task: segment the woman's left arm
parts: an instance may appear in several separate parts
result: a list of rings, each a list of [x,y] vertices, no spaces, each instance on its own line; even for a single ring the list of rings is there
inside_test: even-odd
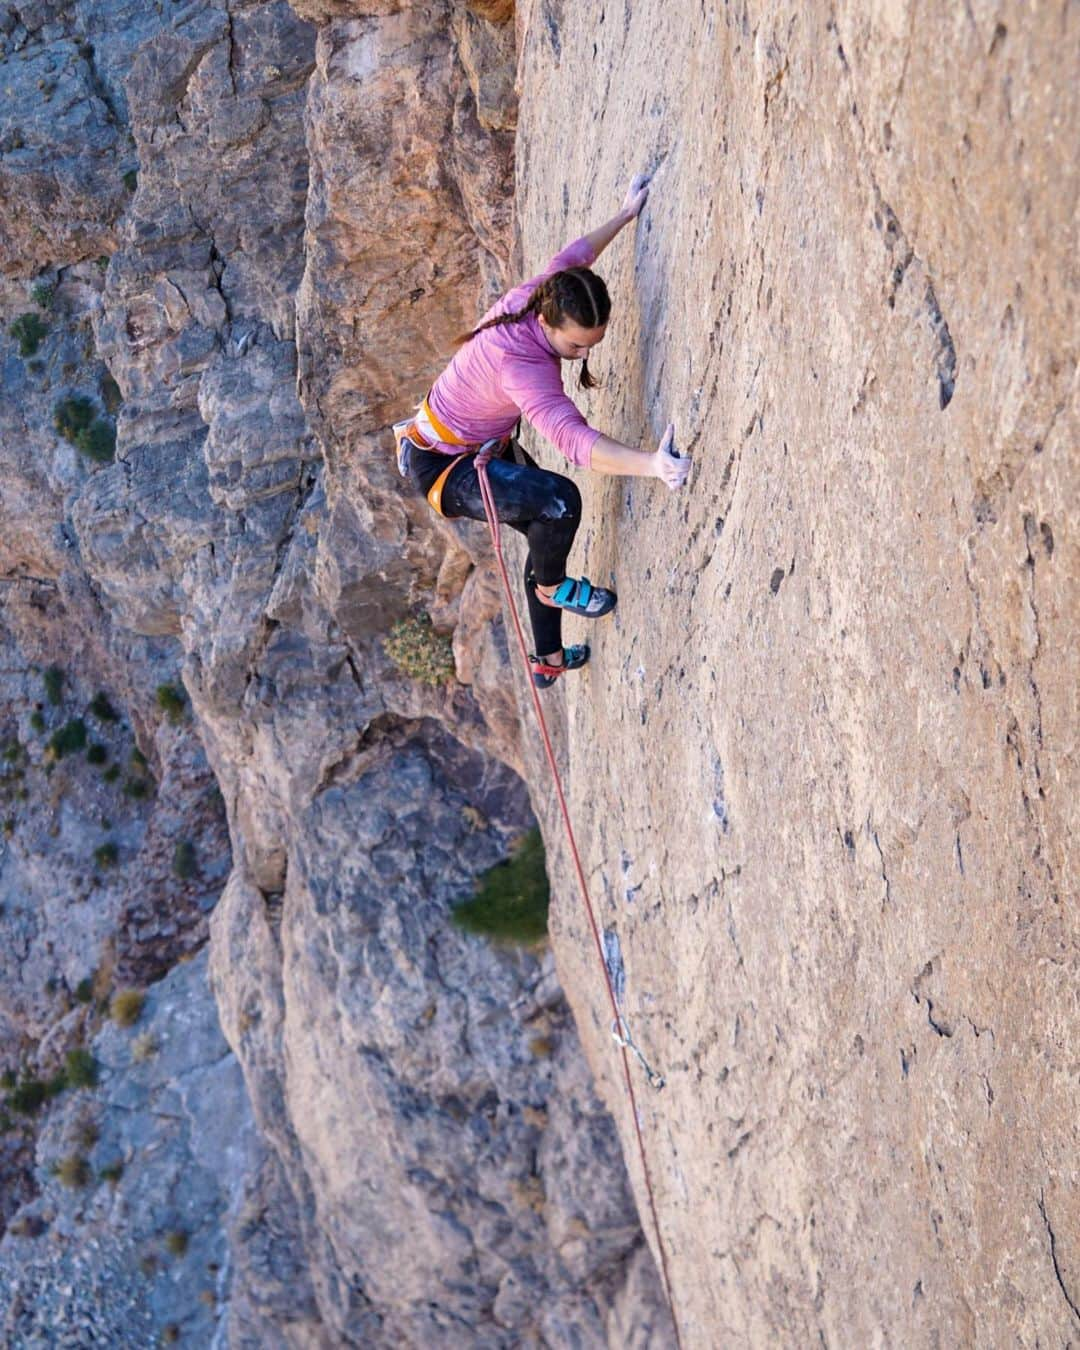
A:
[[[622,229],[638,216],[648,197],[649,175],[637,175],[631,182],[619,213],[604,224],[585,236],[586,241],[597,257],[603,250]]]

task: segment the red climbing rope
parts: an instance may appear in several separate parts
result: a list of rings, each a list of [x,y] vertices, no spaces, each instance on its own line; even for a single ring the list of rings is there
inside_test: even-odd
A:
[[[482,497],[505,594],[528,678],[528,683],[553,780],[579,884],[604,978],[616,1027],[625,1027],[606,961],[603,946],[558,769],[537,689],[532,680],[528,649],[502,553],[500,529],[487,475],[487,466],[495,447],[485,446],[476,456],[475,464]],[[627,1041],[622,1038],[620,1045],[624,1077],[630,1104],[646,1190],[661,1264],[664,1287],[679,1350],[682,1344],[673,1298],[666,1251],[659,1223],[654,1192],[641,1127],[629,1061]]]

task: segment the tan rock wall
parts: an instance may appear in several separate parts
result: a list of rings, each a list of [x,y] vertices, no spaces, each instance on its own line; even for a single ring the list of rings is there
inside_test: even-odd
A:
[[[596,366],[605,386],[583,404],[596,424],[627,441],[654,444],[669,417],[696,464],[682,497],[654,482],[588,478],[586,528],[576,556],[593,579],[618,578],[618,617],[598,626],[591,670],[559,696],[571,797],[604,921],[621,939],[631,1022],[669,1086],[645,1101],[644,1123],[685,1345],[1064,1345],[1080,1331],[1080,1224],[1075,1203],[1078,1095],[1070,1048],[1078,1028],[1076,884],[1077,495],[1076,316],[1076,11],[997,8],[606,5],[602,12],[541,2],[524,7],[517,190],[527,267],[613,211],[632,172],[657,170],[644,218],[600,260],[616,305]],[[564,853],[555,923],[558,961],[636,1177],[639,1173],[594,959]]]

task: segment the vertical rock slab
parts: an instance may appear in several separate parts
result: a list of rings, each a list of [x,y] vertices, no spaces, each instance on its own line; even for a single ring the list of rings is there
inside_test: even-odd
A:
[[[1073,1195],[1079,1100],[1067,1050],[1078,1030],[1075,877],[1068,850],[1077,825],[1077,450],[1075,266],[1078,175],[1067,131],[1078,119],[1077,85],[1059,54],[1077,43],[1074,11],[927,14],[916,7],[608,6],[602,16],[540,1],[523,7],[518,176],[527,265],[611,214],[633,172],[655,171],[646,213],[599,261],[615,304],[587,413],[604,431],[651,448],[670,418],[696,466],[682,496],[648,480],[586,479],[586,525],[575,561],[622,596],[613,621],[596,627],[591,667],[565,694],[564,747],[572,806],[604,923],[621,940],[630,1024],[668,1086],[645,1100],[643,1123],[684,1344],[1057,1343],[1076,1335],[1080,1240]],[[564,855],[556,870],[557,960],[645,1208],[634,1134],[608,1040],[603,991]],[[554,852],[561,834],[552,814],[544,831]]]

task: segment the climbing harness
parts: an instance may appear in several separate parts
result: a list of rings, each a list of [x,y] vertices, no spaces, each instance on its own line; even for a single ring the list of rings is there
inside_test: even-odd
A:
[[[614,1038],[620,1047],[624,1079],[628,1095],[652,1222],[659,1254],[665,1293],[672,1319],[677,1347],[681,1350],[682,1342],[674,1305],[666,1250],[659,1223],[654,1190],[648,1163],[630,1067],[628,1050],[635,1053],[645,1069],[650,1085],[660,1091],[666,1081],[650,1067],[634,1043],[620,1008],[591,899],[553,749],[537,688],[530,677],[529,687],[580,888],[602,969],[614,1019]],[[475,465],[488,524],[508,606],[526,670],[530,670],[529,653],[502,552],[499,524],[487,473],[487,466],[494,452],[494,445],[489,442],[477,451]]]
[[[432,442],[419,424],[421,414],[438,438],[438,443],[468,448],[448,461],[426,493],[429,504],[436,513],[445,518],[442,502],[442,495],[450,475],[459,463],[473,453],[478,453],[487,447],[504,445],[509,437],[494,438],[479,447],[464,440],[437,418],[426,396],[417,407],[415,417],[392,425],[395,440],[398,470],[402,477],[409,477],[409,446],[427,450],[435,449],[436,442]]]

